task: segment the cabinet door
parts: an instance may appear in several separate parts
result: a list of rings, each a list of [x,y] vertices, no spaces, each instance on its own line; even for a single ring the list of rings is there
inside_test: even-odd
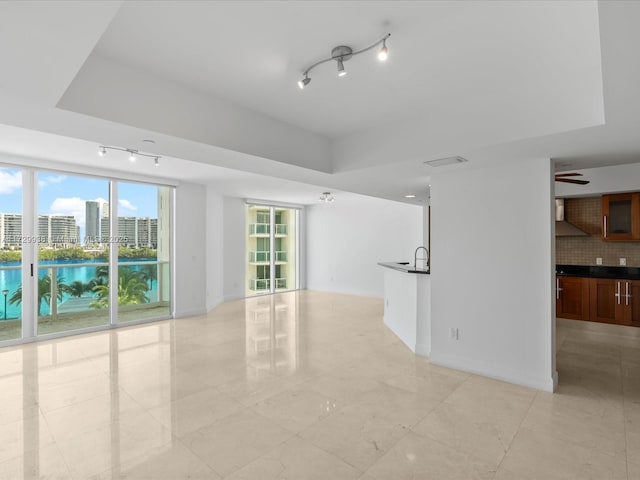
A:
[[[603,235],[603,239],[609,241],[623,241],[636,240],[640,239],[640,195],[637,193],[628,193],[624,194],[602,195]]]
[[[589,320],[589,278],[558,276],[556,280],[557,293],[556,294],[556,316],[562,318],[581,320]]]
[[[590,281],[590,321],[610,323],[621,323],[624,313],[624,305],[622,302],[622,291],[624,287],[624,281],[609,279],[592,278]]]
[[[640,327],[640,281],[637,280],[633,281],[624,281],[623,302],[625,307],[624,312],[624,319],[623,323],[626,325],[631,325]]]

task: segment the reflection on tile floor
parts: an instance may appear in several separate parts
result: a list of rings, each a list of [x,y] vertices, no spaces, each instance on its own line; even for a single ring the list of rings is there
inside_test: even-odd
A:
[[[0,479],[38,478],[217,479],[457,479],[640,479],[640,333],[615,327],[559,320],[557,340],[560,387],[554,395],[436,366],[410,352],[382,323],[382,301],[374,299],[301,291],[225,303],[206,315],[0,349]]]

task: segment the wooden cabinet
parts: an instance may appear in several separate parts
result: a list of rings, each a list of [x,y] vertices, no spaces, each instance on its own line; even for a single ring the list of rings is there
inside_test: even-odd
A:
[[[627,241],[640,240],[640,192],[633,193],[602,195],[602,238],[606,241]]]
[[[640,281],[636,280],[625,280],[592,278],[590,281],[590,314],[589,319],[592,321],[609,323],[632,326],[640,326]]]
[[[628,280],[563,276],[556,276],[556,316],[560,318],[573,319],[640,327],[640,280]]]
[[[612,279],[590,278],[590,306],[588,319],[595,322],[614,323],[619,323],[623,314],[620,299],[621,280]]]
[[[556,317],[581,320],[589,318],[589,279],[581,277],[558,276],[556,279]]]
[[[626,280],[622,282],[622,298],[621,302],[623,305],[623,324],[628,325],[636,326],[640,327],[640,280]]]

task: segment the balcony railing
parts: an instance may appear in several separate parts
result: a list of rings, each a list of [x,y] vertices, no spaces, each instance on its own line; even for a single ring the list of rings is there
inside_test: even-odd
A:
[[[249,263],[263,263],[267,264],[270,263],[270,251],[249,251]],[[275,251],[276,255],[275,258],[277,263],[287,262],[287,251]]]
[[[266,236],[270,235],[270,224],[266,223],[254,223],[249,225],[249,235],[256,236]],[[275,224],[276,230],[275,232],[277,236],[286,236],[288,231],[288,224]]]
[[[43,262],[39,266],[37,274],[38,291],[34,292],[36,312],[39,318],[38,333],[41,334],[109,324],[109,308],[98,308],[97,302],[99,298],[97,286],[106,284],[110,277],[108,263],[57,263],[47,264]],[[169,314],[170,294],[170,262],[146,261],[118,262],[118,270],[123,277],[127,269],[140,271],[140,275],[135,278],[137,285],[120,285],[119,293],[118,322],[134,320],[156,316],[165,316]],[[14,328],[19,336],[20,325],[19,321],[22,317],[22,266],[2,265],[0,269],[0,284],[4,298],[0,297],[0,334],[0,340],[7,338],[8,329]],[[135,288],[143,292],[145,299],[140,294],[140,302],[127,292]],[[149,311],[148,315],[140,310]]]
[[[271,286],[270,279],[263,279],[251,278],[249,288],[253,291],[269,291]],[[287,278],[275,278],[275,285],[276,289],[287,289]]]

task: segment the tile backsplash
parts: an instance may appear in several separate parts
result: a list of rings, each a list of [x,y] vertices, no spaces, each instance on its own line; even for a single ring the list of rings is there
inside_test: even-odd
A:
[[[640,242],[606,242],[601,239],[602,229],[601,196],[595,197],[565,199],[565,219],[591,235],[590,236],[580,237],[556,237],[556,264],[595,265],[597,257],[601,257],[605,266],[619,266],[619,258],[626,258],[627,266],[640,267]]]

